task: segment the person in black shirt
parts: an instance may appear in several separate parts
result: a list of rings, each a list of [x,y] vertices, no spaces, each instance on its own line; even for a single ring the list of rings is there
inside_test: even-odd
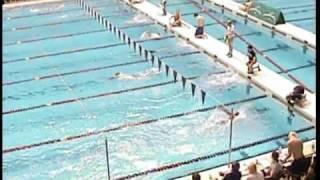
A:
[[[248,60],[249,60],[246,65],[247,65],[248,69],[248,74],[252,74],[254,73],[253,70],[253,65],[257,63],[257,60],[255,51],[254,51],[252,46],[250,44],[248,47],[248,54],[247,52]]]
[[[237,162],[232,162],[231,168],[231,172],[225,173],[221,173],[219,174],[224,176],[223,179],[224,180],[240,180],[242,175],[240,171],[239,172],[240,166],[241,165]]]

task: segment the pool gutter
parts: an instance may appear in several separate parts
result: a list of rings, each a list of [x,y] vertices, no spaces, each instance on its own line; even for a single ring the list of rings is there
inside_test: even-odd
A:
[[[183,20],[183,27],[176,27],[169,29],[172,33],[181,38],[184,39],[196,47],[202,52],[209,55],[219,62],[225,66],[233,68],[237,72],[242,76],[252,82],[256,85],[263,90],[269,95],[277,99],[284,104],[287,105],[286,97],[292,90],[297,84],[294,83],[282,76],[264,66],[260,64],[261,71],[253,75],[248,75],[246,63],[247,57],[240,52],[234,49],[233,58],[229,58],[225,55],[228,50],[227,45],[209,35],[207,39],[198,39],[194,37],[195,27],[194,27]],[[168,12],[167,16],[162,16],[162,9],[147,1],[137,4],[132,4],[127,1],[129,0],[122,0],[128,5],[132,7],[142,13],[154,20],[159,24],[168,28],[169,24],[169,19],[172,15]],[[315,93],[306,92],[309,103],[306,107],[303,108],[296,106],[293,109],[299,113],[307,119],[315,126],[316,122],[315,103]]]

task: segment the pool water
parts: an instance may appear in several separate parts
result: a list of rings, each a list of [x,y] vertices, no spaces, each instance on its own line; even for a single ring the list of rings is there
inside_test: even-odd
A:
[[[112,179],[123,177],[173,163],[180,162],[227,150],[229,138],[229,124],[227,115],[217,106],[223,104],[240,112],[239,117],[234,121],[232,146],[237,147],[285,134],[292,130],[300,130],[313,126],[297,113],[295,117],[288,118],[287,108],[229,69],[215,62],[209,57],[183,41],[174,37],[170,32],[165,32],[163,28],[119,1],[113,0],[104,1],[95,0],[86,2],[134,40],[141,40],[141,34],[147,31],[160,33],[161,37],[167,37],[160,40],[143,40],[140,45],[151,51],[165,63],[207,92],[206,100],[203,106],[199,94],[192,97],[190,83],[183,90],[181,81],[173,82],[172,75],[166,76],[165,68],[159,69],[146,61],[113,34],[105,29],[73,1],[56,2],[9,9],[4,9],[3,24],[3,138],[3,170],[5,179],[106,179],[107,169],[105,147],[105,138],[108,138],[109,145],[110,173]],[[263,31],[252,25],[245,26],[240,21],[236,23],[237,31],[251,43],[265,51],[311,89],[315,90],[315,55],[311,52],[303,53],[299,47],[279,38],[271,38]],[[140,179],[167,179],[225,164],[228,160],[227,153],[222,155],[162,171],[157,171],[136,178]],[[282,137],[232,152],[232,160],[241,159],[286,146],[286,139]],[[196,24],[192,14],[199,11],[197,7],[183,0],[168,3],[168,10],[173,13],[177,7],[184,13],[192,13],[182,17],[191,24]],[[211,18],[206,16],[208,26],[207,33],[216,38],[222,38],[225,30]],[[298,133],[304,141],[315,138],[315,130],[311,128]],[[246,48],[242,41],[236,40],[235,49],[245,53]],[[279,71],[260,56],[261,63],[277,72]],[[118,78],[114,76],[118,71],[125,75]],[[225,20],[226,16],[216,13],[217,17]]]

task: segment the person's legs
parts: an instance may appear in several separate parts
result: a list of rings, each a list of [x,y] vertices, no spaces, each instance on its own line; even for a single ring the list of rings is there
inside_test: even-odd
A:
[[[227,44],[228,42],[228,49],[229,47],[228,56],[231,57],[232,57],[233,43],[233,37],[228,37]]]

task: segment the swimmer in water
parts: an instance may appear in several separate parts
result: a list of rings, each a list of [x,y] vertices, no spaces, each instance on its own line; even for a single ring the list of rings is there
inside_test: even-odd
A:
[[[113,76],[109,78],[110,80],[114,79],[129,80],[133,80],[138,78],[137,76],[133,75],[126,74],[121,72],[116,72]]]
[[[160,39],[161,36],[160,33],[154,33],[146,31],[147,32],[144,32],[141,36],[142,39]]]

